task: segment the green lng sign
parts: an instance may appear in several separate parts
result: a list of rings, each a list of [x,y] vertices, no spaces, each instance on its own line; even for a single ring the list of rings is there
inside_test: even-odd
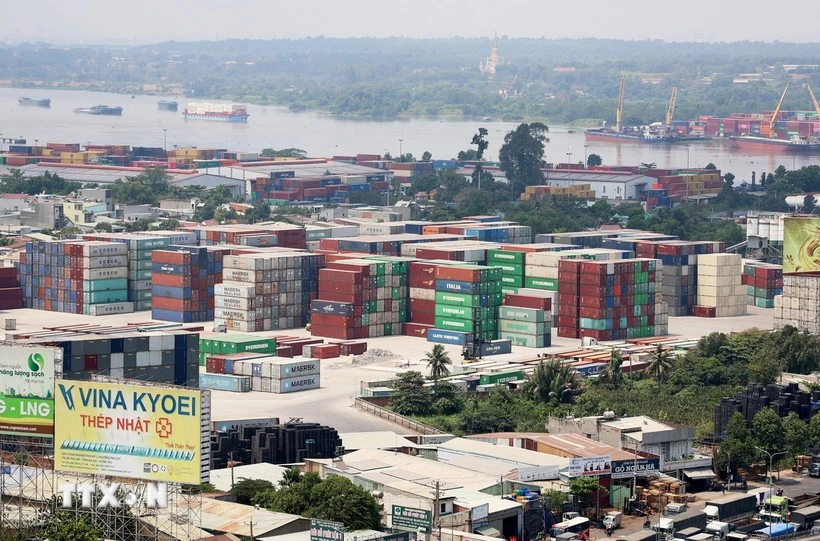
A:
[[[53,433],[53,399],[55,364],[55,358],[62,353],[54,348],[11,345],[0,345],[0,434],[24,435],[34,437],[50,437]]]
[[[415,530],[422,529],[427,533],[431,532],[432,515],[430,511],[409,507],[394,505],[392,507],[392,527]]]

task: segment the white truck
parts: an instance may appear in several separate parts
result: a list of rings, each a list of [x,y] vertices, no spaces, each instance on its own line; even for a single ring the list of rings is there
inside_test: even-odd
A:
[[[671,540],[675,537],[675,533],[688,528],[696,528],[701,531],[705,529],[706,525],[706,514],[702,511],[691,511],[670,517],[661,517],[653,528],[658,532],[660,540],[665,539]]]
[[[623,512],[613,511],[607,513],[602,522],[605,529],[616,529],[620,527],[622,522]]]
[[[727,537],[730,532],[730,524],[716,520],[707,523],[705,533],[709,533],[715,541],[725,541]]]

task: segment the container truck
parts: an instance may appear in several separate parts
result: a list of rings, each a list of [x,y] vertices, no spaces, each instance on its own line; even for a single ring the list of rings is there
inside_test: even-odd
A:
[[[675,531],[673,537],[674,539],[687,540],[696,535],[700,534],[703,530],[699,528],[695,527],[688,527]]]
[[[807,493],[793,498],[789,498],[781,496],[770,496],[765,502],[762,510],[759,517],[766,522],[775,523],[784,522],[788,514],[817,504],[820,499],[817,494],[811,494]]]
[[[773,524],[755,532],[755,536],[762,536],[766,539],[775,539],[785,537],[793,534],[796,530],[794,524],[786,523],[780,523],[776,524]]]
[[[684,501],[680,503],[670,503],[665,506],[664,511],[664,516],[672,516],[676,515],[681,514],[687,511],[687,505]]]
[[[766,526],[765,522],[759,519],[752,517],[742,519],[733,521],[730,524],[730,530],[742,534],[748,534],[761,529]]]
[[[724,541],[730,532],[730,527],[729,523],[716,520],[707,523],[706,527],[705,532],[710,534],[714,541]]]
[[[704,510],[707,516],[707,521],[719,520],[724,522],[728,522],[752,516],[756,512],[758,503],[755,495],[744,493],[739,494],[733,494],[713,499],[707,500]]]
[[[814,524],[820,517],[820,506],[814,505],[792,511],[789,517],[789,522],[797,525],[798,530],[806,530],[811,529]]]
[[[706,526],[706,514],[702,511],[690,511],[671,517],[662,517],[654,527],[659,535],[668,539],[673,539],[676,531],[680,531],[686,528],[697,528],[702,531]]]
[[[623,512],[613,511],[608,513],[603,519],[603,524],[605,528],[615,529],[620,527],[622,522]]]
[[[618,536],[615,541],[658,541],[658,534],[656,531],[649,529],[643,529],[629,534]]]

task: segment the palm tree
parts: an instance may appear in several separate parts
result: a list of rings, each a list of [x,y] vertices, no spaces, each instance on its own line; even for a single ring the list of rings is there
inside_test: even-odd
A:
[[[449,356],[445,351],[443,345],[439,344],[435,344],[431,352],[426,353],[427,365],[430,371],[430,375],[434,382],[434,391],[437,395],[438,380],[442,377],[449,375],[450,371],[449,366],[452,365],[452,361]]]
[[[662,381],[667,373],[671,370],[673,362],[673,355],[667,350],[666,350],[659,344],[656,349],[651,358],[648,365],[645,370],[646,374]]]
[[[606,383],[618,387],[622,381],[623,375],[621,368],[623,361],[621,351],[615,348],[612,348],[609,361],[606,367],[602,369],[597,379],[602,383]]]
[[[545,402],[549,402],[554,399],[561,403],[571,403],[579,392],[580,380],[577,372],[565,365],[561,365],[560,361],[554,359],[539,363],[525,384],[525,392],[534,400]]]

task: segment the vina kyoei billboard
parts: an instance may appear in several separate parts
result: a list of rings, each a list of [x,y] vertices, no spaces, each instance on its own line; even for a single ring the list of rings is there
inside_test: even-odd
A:
[[[0,345],[0,433],[36,437],[49,437],[53,434],[54,418],[54,399],[55,360],[61,362],[62,354],[61,350],[52,348],[15,345]]]
[[[208,458],[207,437],[203,438],[203,427],[209,427],[209,403],[209,393],[198,390],[104,383],[60,380],[56,384],[55,403],[55,469],[70,472],[127,477],[159,482],[198,484],[202,481],[201,463]],[[203,408],[208,412],[203,421]]]
[[[796,216],[789,216],[784,218],[783,259],[783,274],[808,273],[820,273],[820,217]]]

